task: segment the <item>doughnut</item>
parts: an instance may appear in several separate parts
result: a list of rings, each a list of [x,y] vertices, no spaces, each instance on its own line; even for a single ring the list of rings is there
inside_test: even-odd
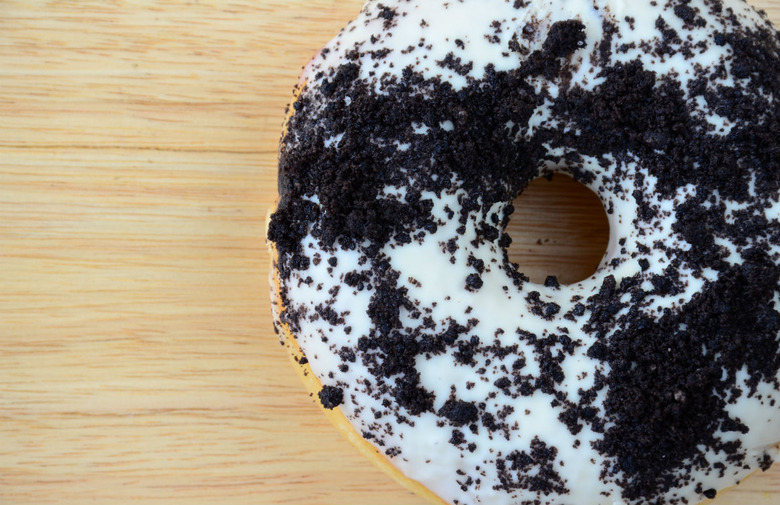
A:
[[[275,325],[323,408],[351,441],[404,483],[439,503],[501,505],[688,504],[708,499],[777,460],[780,422],[780,35],[764,14],[737,0],[447,0],[368,0],[357,17],[306,64],[286,121],[279,152],[279,201],[268,222],[267,236],[272,253],[272,294]],[[533,179],[557,173],[567,174],[599,195],[610,222],[609,246],[596,272],[579,283],[563,284],[553,276],[535,284],[507,256],[512,202]]]

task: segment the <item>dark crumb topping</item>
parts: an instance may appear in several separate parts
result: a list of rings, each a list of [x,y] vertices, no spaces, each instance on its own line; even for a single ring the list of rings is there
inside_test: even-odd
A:
[[[452,70],[454,72],[459,75],[464,76],[469,74],[473,68],[473,63],[471,62],[463,64],[460,57],[456,57],[453,53],[448,53],[444,59],[440,61],[437,61],[437,64],[443,68]]]
[[[585,27],[580,21],[574,20],[568,20],[554,23],[551,28],[543,44],[543,49],[547,55],[559,58],[563,58],[568,56],[578,49],[584,47],[586,38]]]
[[[396,9],[391,8],[384,5],[380,3],[378,6],[379,12],[377,17],[384,20],[383,24],[385,31],[392,27],[393,20],[397,14]]]
[[[461,426],[476,422],[478,419],[478,409],[473,403],[457,400],[449,399],[438,412],[438,415],[447,418],[454,426]]]
[[[780,365],[780,314],[774,300],[780,281],[780,225],[765,216],[780,188],[780,94],[780,35],[772,28],[744,28],[732,14],[713,30],[712,44],[729,48],[731,60],[700,68],[684,88],[674,76],[656,74],[639,59],[614,64],[612,51],[629,52],[619,44],[621,27],[608,21],[590,61],[600,64],[593,90],[571,82],[571,57],[585,46],[585,27],[579,19],[553,23],[543,35],[535,23],[503,42],[523,56],[520,68],[508,72],[485,67],[484,76],[458,91],[442,79],[427,79],[409,66],[398,76],[379,76],[378,87],[360,80],[360,47],[349,53],[350,60],[320,77],[299,95],[280,152],[279,179],[280,203],[269,224],[268,237],[276,246],[284,312],[280,318],[296,333],[302,321],[316,319],[354,336],[357,346],[335,349],[343,374],[358,362],[373,375],[370,395],[393,399],[374,411],[377,429],[363,434],[382,447],[385,418],[412,425],[422,413],[435,416],[451,435],[449,442],[463,452],[480,450],[468,438],[482,430],[494,437],[509,437],[512,399],[544,394],[572,435],[588,430],[600,434],[592,446],[607,459],[601,478],[619,484],[625,500],[671,504],[659,497],[671,488],[693,483],[684,471],[708,468],[706,450],[723,454],[731,465],[771,466],[771,456],[749,462],[739,441],[724,441],[718,434],[747,431],[747,425],[726,412],[739,395],[756,396],[760,382],[775,384]],[[421,241],[442,227],[426,194],[445,195],[467,187],[460,209],[445,209],[460,225],[457,235],[441,240],[442,260],[454,262],[470,215],[485,216],[472,245],[491,244],[505,253],[502,265],[469,257],[467,273],[457,281],[469,293],[479,293],[491,269],[508,273],[507,285],[523,286],[529,281],[505,255],[511,239],[506,232],[513,198],[551,164],[589,183],[596,178],[583,164],[582,156],[598,160],[610,175],[603,179],[637,205],[640,240],[628,262],[635,267],[630,276],[604,275],[600,290],[562,307],[534,290],[516,300],[547,321],[566,319],[595,339],[586,354],[604,367],[593,371],[592,387],[571,394],[562,363],[585,345],[556,327],[537,335],[521,329],[504,328],[517,342],[502,346],[492,331],[480,333],[479,319],[439,321],[413,295],[414,278],[403,283],[386,256],[388,248]],[[305,307],[290,300],[286,282],[316,285],[305,272],[312,264],[337,269],[336,257],[311,257],[303,239],[314,238],[323,251],[357,251],[360,268],[343,274],[341,291],[366,292],[371,329],[359,335],[328,302]],[[559,473],[558,449],[535,437],[528,449],[493,455],[502,491],[529,490],[541,496],[569,493]],[[448,353],[454,365],[485,381],[488,367],[501,368],[491,398],[470,402],[452,392],[445,402],[423,386],[416,362]],[[655,21],[657,39],[641,49],[659,59],[702,50],[686,42],[689,31],[707,24],[700,10],[681,0]],[[458,38],[454,51],[430,66],[467,77],[475,66],[457,55],[467,44]],[[656,226],[665,211],[673,221],[674,242],[644,240],[640,235]],[[318,396],[323,406],[332,409],[344,402],[346,387],[324,386]],[[540,124],[531,133],[525,128],[538,106],[547,103],[557,121]],[[402,14],[381,4],[374,15],[388,31]],[[653,198],[671,200],[686,188],[690,196],[670,210],[659,208]],[[718,115],[730,124],[729,132],[714,132],[706,115]],[[556,84],[556,92],[529,84],[538,76]],[[532,52],[521,44],[539,35],[542,48]],[[375,45],[364,62],[391,54]],[[744,392],[736,377],[743,368],[751,375]],[[405,188],[403,199],[382,193],[386,187]],[[690,277],[701,285],[682,301]],[[457,482],[467,489],[480,484],[461,475]],[[544,281],[548,291],[562,288],[553,276]],[[702,497],[713,498],[715,489],[695,489]],[[656,182],[655,195],[644,191],[649,178]],[[489,34],[500,42],[501,22]],[[389,456],[403,456],[399,447],[388,447]],[[706,8],[718,12],[720,2],[709,1]],[[572,153],[553,157],[548,148]],[[670,301],[657,309],[650,300]],[[709,471],[725,473],[723,464]],[[635,162],[643,172],[630,172]],[[734,83],[722,84],[730,73]]]
[[[509,491],[519,489],[524,489],[546,495],[553,493],[560,494],[568,494],[569,491],[554,467],[558,451],[555,447],[550,447],[536,436],[531,442],[530,451],[514,451],[505,457],[496,459],[496,466],[501,486],[495,488]],[[531,468],[536,468],[536,472],[530,472]]]
[[[777,336],[780,331],[780,316],[772,307],[771,299],[780,280],[780,271],[764,252],[755,251],[744,264],[728,268],[718,281],[707,286],[677,313],[670,313],[657,321],[633,311],[609,323],[618,329],[612,336],[590,349],[589,354],[610,364],[606,405],[608,418],[619,420],[618,424],[607,430],[602,441],[596,442],[596,448],[617,458],[618,470],[624,472],[625,497],[634,499],[667,490],[676,483],[670,474],[688,459],[704,457],[698,448],[702,444],[732,455],[739,454],[740,444],[725,444],[714,435],[716,431],[743,431],[724,411],[728,390],[733,386],[736,374],[743,366],[747,366],[753,388],[761,381],[773,382],[780,365]],[[594,304],[611,306],[622,293],[608,289]]]
[[[333,409],[342,404],[344,399],[344,394],[342,388],[331,386],[324,386],[318,394],[319,399],[322,405],[327,409]]]

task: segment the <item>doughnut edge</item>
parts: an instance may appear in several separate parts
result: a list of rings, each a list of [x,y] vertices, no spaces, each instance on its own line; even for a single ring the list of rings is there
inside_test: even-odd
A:
[[[422,484],[406,476],[357,431],[339,409],[328,410],[315,398],[323,386],[308,363],[299,363],[304,355],[288,325],[280,320],[279,316],[285,309],[280,295],[281,287],[277,269],[278,257],[275,245],[267,239],[267,232],[271,217],[279,203],[272,208],[268,209],[263,229],[270,259],[269,272],[269,282],[273,324],[281,343],[285,347],[288,357],[307,392],[340,435],[346,440],[366,459],[405,489],[422,498],[433,505],[450,505]],[[293,103],[307,86],[304,79],[294,88],[292,100],[288,104],[282,131],[282,139],[287,133],[289,122],[294,113]]]
[[[314,402],[325,415],[341,436],[349,442],[364,458],[368,459],[371,463],[406,489],[434,505],[448,505],[446,502],[418,482],[404,475],[382,454],[372,445],[352,426],[347,418],[337,409],[329,410],[322,406],[320,402],[316,400],[316,395],[322,388],[322,384],[312,370],[308,363],[301,364],[300,361],[304,356],[295,338],[290,331],[287,324],[279,322],[277,315],[286,309],[281,303],[280,290],[280,285],[276,268],[277,255],[275,247],[269,243],[269,250],[271,258],[271,266],[269,278],[274,317],[274,322],[282,344],[285,348],[289,358],[310,397],[315,398]],[[268,217],[273,212],[269,208]]]

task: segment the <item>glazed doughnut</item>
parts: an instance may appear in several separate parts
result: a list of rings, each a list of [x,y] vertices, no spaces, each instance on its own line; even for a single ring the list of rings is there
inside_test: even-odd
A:
[[[308,375],[322,405],[406,478],[451,504],[545,504],[694,503],[713,496],[757,469],[768,469],[778,454],[780,423],[780,35],[763,14],[736,0],[538,0],[369,1],[359,15],[305,67],[280,146],[279,201],[266,232],[273,249],[272,289],[277,327]],[[507,256],[511,202],[534,178],[558,172],[567,173],[599,195],[610,220],[610,244],[598,271],[581,282],[563,286],[552,276],[542,284],[531,282]]]

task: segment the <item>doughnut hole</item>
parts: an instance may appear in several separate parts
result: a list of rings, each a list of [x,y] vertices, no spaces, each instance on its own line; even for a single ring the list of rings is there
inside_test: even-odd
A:
[[[557,173],[552,179],[536,178],[512,203],[516,211],[511,215],[507,230],[513,241],[508,250],[509,261],[519,264],[519,271],[526,275],[535,283],[544,283],[547,276],[556,276],[560,284],[572,284],[583,280],[594,274],[607,251],[610,229],[607,215],[599,198],[586,186],[575,181],[568,175]]]

